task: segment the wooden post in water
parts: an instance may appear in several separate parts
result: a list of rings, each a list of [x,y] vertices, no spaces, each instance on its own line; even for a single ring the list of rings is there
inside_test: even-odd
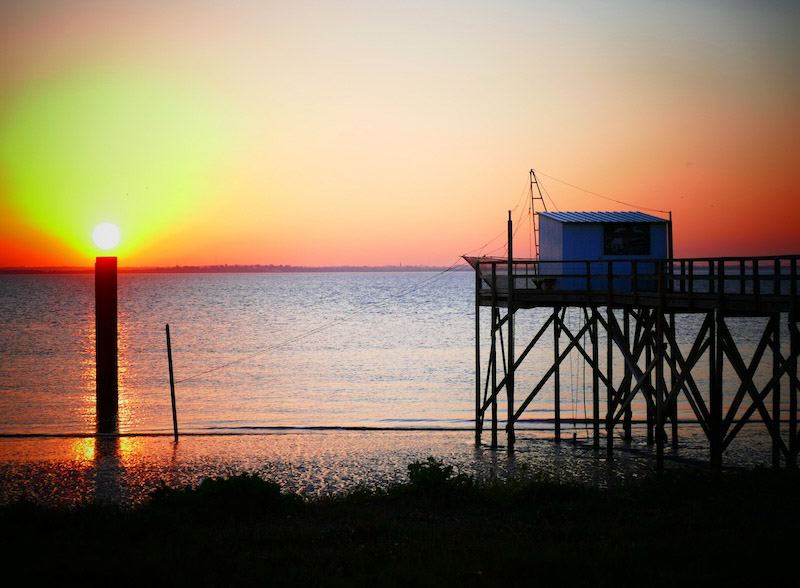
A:
[[[173,366],[169,325],[166,323],[166,337],[168,357],[169,374],[170,380],[171,401],[173,422],[174,434],[174,442],[178,443],[178,430],[175,395]]]
[[[599,348],[598,350],[599,335],[598,331],[599,327],[599,312],[596,306],[592,306],[592,311],[590,337],[592,345],[592,407],[593,447],[594,451],[599,451],[600,445],[600,401],[599,378]]]
[[[558,444],[561,439],[561,424],[560,401],[560,353],[559,349],[560,325],[563,316],[562,312],[561,317],[557,316],[553,323],[554,334],[553,359],[555,367],[554,378],[554,412],[555,440]],[[556,306],[554,309],[554,314],[559,315],[560,308]]]
[[[508,343],[508,373],[506,381],[507,396],[508,402],[508,420],[507,424],[508,444],[508,451],[514,450],[515,435],[514,430],[514,375],[515,371],[514,366],[515,359],[514,354],[514,289],[513,266],[513,233],[511,212],[509,209],[508,214],[508,285],[507,289]]]
[[[678,399],[678,395],[675,393],[675,397],[670,406],[670,416],[672,424],[672,447],[675,451],[679,448]],[[676,365],[674,358],[675,354],[671,352],[670,359],[671,359],[670,374],[670,385],[669,389],[670,394],[674,390],[677,378]],[[676,341],[675,318],[675,314],[670,312],[668,327],[672,342]],[[665,354],[667,350],[665,341]]]
[[[118,397],[117,288],[117,257],[96,257],[95,269],[96,345],[96,420],[98,433],[114,433],[117,429]]]
[[[779,436],[781,430],[780,379],[780,369],[778,364],[781,357],[780,348],[780,314],[777,313],[770,316],[770,322],[773,349],[772,362],[773,377],[775,381],[772,394],[773,406],[773,420],[776,424]],[[780,465],[780,446],[773,437],[772,446],[772,466],[777,469]]]
[[[606,350],[606,370],[607,384],[606,388],[607,396],[606,400],[607,404],[606,423],[606,455],[607,461],[613,461],[613,448],[614,408],[615,404],[614,400],[613,377],[613,350],[611,336],[611,324],[614,319],[613,302],[613,264],[609,261],[607,264],[607,286],[608,294],[607,307]]]
[[[626,442],[631,442],[632,438],[632,412],[631,403],[628,403],[624,415],[623,427],[624,433],[624,438]],[[624,339],[626,343],[626,351],[629,351],[631,346],[630,341],[630,311],[626,307],[623,311]],[[630,384],[632,373],[626,361],[624,367],[623,385],[622,387],[626,395],[630,393]]]
[[[476,379],[475,402],[475,444],[479,446],[481,442],[481,436],[483,420],[483,416],[481,413],[481,373],[480,350],[480,295],[481,279],[480,272],[481,268],[480,264],[476,264],[475,271],[475,361]]]
[[[652,402],[646,402],[646,418],[647,426],[646,441],[647,445],[652,445],[655,441],[655,420],[653,414],[653,410],[651,406]],[[652,343],[652,339],[649,331],[643,335],[647,337],[645,348],[645,363],[648,367],[653,360]],[[644,393],[649,395],[651,390],[653,390],[652,383],[652,371],[649,371],[646,376],[647,386],[647,391]],[[653,402],[656,399],[652,398]]]
[[[664,367],[664,325],[665,319],[664,308],[665,304],[664,295],[664,264],[660,260],[656,265],[658,289],[658,298],[656,324],[656,346],[654,359],[656,363],[656,385],[655,389],[656,397],[656,426],[655,430],[657,454],[657,468],[663,468],[664,458],[664,426],[665,422],[664,405],[665,390]]]
[[[717,308],[712,311],[714,318],[709,335],[711,342],[709,347],[710,367],[709,427],[710,431],[710,465],[712,469],[720,469],[722,465],[723,417],[723,379],[724,351],[721,336],[724,320],[723,308],[724,278],[724,260],[717,261],[717,271],[715,276],[713,270],[715,261],[711,260],[709,264],[709,273],[711,277],[709,283],[712,292],[717,292]]]
[[[492,389],[491,416],[492,421],[491,442],[491,447],[495,450],[498,446],[498,428],[497,377],[497,333],[499,318],[499,313],[497,299],[497,277],[496,273],[497,267],[497,263],[492,263],[491,275],[492,285],[492,323],[491,360],[491,383]]]
[[[606,368],[607,384],[607,403],[606,432],[607,438],[606,457],[608,461],[613,461],[613,433],[614,427],[615,391],[613,387],[613,351],[610,328],[606,330],[606,340],[607,362]],[[607,308],[608,324],[611,326],[614,312],[610,304]]]
[[[789,313],[790,362],[789,367],[789,455],[786,464],[786,468],[795,469],[797,465],[798,447],[798,397],[798,390],[797,381],[798,375],[797,364],[800,351],[800,333],[798,329],[798,292],[797,281],[798,277],[797,266],[797,260],[793,258],[790,263],[790,285],[791,309]]]

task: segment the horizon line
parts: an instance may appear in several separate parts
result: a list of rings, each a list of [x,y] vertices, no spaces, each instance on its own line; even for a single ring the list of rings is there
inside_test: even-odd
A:
[[[437,271],[445,270],[453,266],[431,265],[358,265],[312,266],[280,264],[196,264],[194,265],[155,266],[119,266],[118,273],[290,273],[313,272],[358,272]],[[0,274],[8,275],[15,274],[81,274],[94,272],[94,266],[10,266],[0,268]]]

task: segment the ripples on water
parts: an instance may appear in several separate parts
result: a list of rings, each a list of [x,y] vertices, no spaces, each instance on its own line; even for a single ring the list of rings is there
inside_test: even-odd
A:
[[[121,432],[162,432],[171,429],[164,323],[170,323],[177,381],[231,361],[235,365],[177,385],[180,425],[187,430],[275,426],[362,426],[426,422],[441,426],[465,425],[471,418],[471,283],[466,273],[450,274],[408,297],[395,296],[434,274],[377,273],[313,274],[164,274],[119,276],[120,424]],[[7,276],[0,278],[0,341],[3,420],[0,433],[88,433],[94,431],[94,371],[93,276]]]
[[[69,505],[92,499],[137,505],[162,483],[172,486],[195,485],[207,477],[226,476],[247,472],[278,482],[283,488],[311,497],[344,492],[360,484],[379,487],[407,480],[407,464],[434,456],[479,479],[486,480],[545,474],[559,480],[604,487],[633,480],[652,472],[654,448],[645,446],[641,431],[636,432],[632,451],[619,448],[612,463],[593,451],[586,435],[579,436],[577,445],[568,440],[559,444],[530,432],[521,432],[515,452],[510,455],[502,448],[494,451],[485,446],[475,447],[471,433],[448,431],[311,431],[307,430],[250,435],[206,435],[182,437],[176,446],[169,436],[108,438],[0,438],[0,505],[24,496],[46,504]],[[686,466],[703,467],[707,451],[697,431],[690,431],[682,437],[680,450],[674,454],[668,448],[666,467]],[[745,433],[743,439],[731,448],[731,460],[748,467],[769,461],[769,447],[760,436]]]
[[[474,305],[472,272],[453,272],[436,279],[429,273],[187,274],[119,275],[120,432],[138,434],[165,433],[172,430],[164,326],[170,323],[176,373],[179,423],[183,432],[247,432],[250,428],[289,427],[424,427],[465,431],[412,432],[304,431],[228,437],[184,437],[175,452],[168,437],[124,437],[111,445],[93,438],[0,440],[5,490],[14,495],[11,482],[36,472],[39,480],[74,479],[61,491],[81,493],[117,476],[122,483],[120,492],[134,500],[160,479],[181,483],[237,471],[258,471],[290,488],[314,494],[365,481],[384,483],[405,475],[406,463],[433,454],[453,460],[459,466],[480,475],[506,471],[505,456],[474,448],[471,433],[474,397]],[[92,275],[0,276],[0,432],[4,434],[85,435],[94,433],[94,292]],[[596,459],[559,462],[563,455],[583,452],[533,440],[518,454],[542,467],[586,478],[616,476],[623,469],[583,467]],[[564,362],[562,372],[562,415],[568,419],[591,415],[591,374],[573,354]],[[726,462],[745,465],[769,461],[762,425],[746,426],[746,446],[736,441],[726,454]],[[553,349],[544,340],[517,374],[517,389],[531,388],[550,364]],[[529,408],[521,427],[551,429],[552,387],[547,385]],[[526,311],[517,316],[518,341],[533,335],[547,311]],[[760,319],[731,320],[731,327],[747,353]],[[708,452],[699,434],[682,440],[682,452],[705,460]],[[687,351],[699,324],[690,316],[680,323]],[[704,391],[706,368],[701,360],[697,370],[697,384]],[[769,362],[755,378],[760,386],[772,374]],[[233,362],[231,366],[182,382],[187,377]],[[692,417],[688,405],[680,408],[682,418]],[[577,308],[566,319],[579,323]],[[488,332],[488,312],[483,312],[484,333]],[[583,439],[586,430],[580,425],[573,430]],[[643,404],[637,403],[634,414],[643,416]]]

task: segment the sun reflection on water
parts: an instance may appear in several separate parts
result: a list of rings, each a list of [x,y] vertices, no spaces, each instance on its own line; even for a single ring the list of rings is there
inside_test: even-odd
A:
[[[134,372],[131,368],[130,351],[130,331],[128,322],[118,320],[118,429],[120,433],[131,430],[134,420],[133,412],[132,391],[136,389],[134,376]]]
[[[82,386],[82,392],[80,396],[80,403],[77,409],[79,422],[83,423],[85,431],[94,431],[96,423],[96,367],[95,354],[96,326],[94,320],[88,320],[80,338],[84,341],[81,351],[80,379]]]
[[[96,451],[95,437],[86,437],[84,438],[77,438],[72,440],[70,450],[75,462],[82,465],[89,466],[94,462]]]
[[[78,419],[84,426],[86,432],[94,431],[96,427],[96,323],[92,320],[87,322],[86,326],[80,336],[84,343],[81,350],[80,375],[82,386],[82,392],[80,396],[80,405],[76,408]],[[129,350],[130,333],[128,323],[118,320],[118,399],[117,430],[121,433],[131,430],[136,420],[133,413],[133,400],[130,395],[135,388],[135,373],[132,369]]]

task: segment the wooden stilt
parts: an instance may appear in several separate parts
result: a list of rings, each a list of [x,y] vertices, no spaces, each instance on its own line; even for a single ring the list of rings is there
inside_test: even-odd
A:
[[[772,399],[773,419],[776,424],[779,431],[781,430],[780,389],[780,371],[779,367],[780,355],[780,315],[773,314],[770,318],[770,323],[769,327],[772,334],[772,343],[773,353],[772,357],[773,377],[775,380],[772,393]],[[774,438],[772,444],[772,466],[777,469],[780,465],[780,447]]]
[[[607,387],[606,385],[607,395],[606,434],[606,457],[608,461],[613,461],[613,439],[615,399],[615,392],[613,386],[613,350],[611,338],[607,331],[606,338],[607,364],[606,369]],[[613,310],[610,304],[607,308],[608,321],[609,325],[613,319]],[[611,272],[609,272],[609,282],[611,282]]]
[[[624,421],[623,428],[625,441],[629,443],[632,439],[632,409],[629,403],[624,411]],[[623,310],[624,333],[624,337],[626,344],[626,350],[630,349],[629,345],[630,341],[630,312],[627,308]],[[622,386],[623,393],[627,395],[630,390],[630,385],[632,373],[626,362],[624,369],[624,381],[626,384]]]
[[[497,355],[496,351],[497,333],[499,317],[499,311],[497,306],[496,271],[496,266],[494,263],[492,266],[492,364],[491,376],[492,388],[491,413],[492,424],[491,439],[491,447],[495,449],[498,445],[498,429],[497,380]]]
[[[787,468],[796,469],[798,450],[797,428],[798,422],[798,391],[797,380],[798,376],[797,359],[800,352],[800,332],[798,332],[798,312],[797,261],[794,257],[790,263],[790,286],[791,308],[789,315],[790,349],[790,366],[789,413],[789,457],[787,461]]]
[[[597,307],[592,307],[592,325],[591,329],[592,357],[592,406],[593,446],[595,451],[598,451],[600,446],[600,401],[599,378],[599,358],[598,329],[599,327],[597,318],[598,312]]]
[[[475,275],[475,374],[476,378],[475,401],[475,444],[480,446],[483,421],[483,414],[481,410],[481,375],[480,342],[480,294],[481,280],[480,271],[476,270]]]
[[[118,429],[118,348],[117,299],[117,257],[97,257],[95,265],[95,318],[96,412],[96,427],[98,433],[116,433]]]
[[[513,451],[515,442],[514,423],[514,393],[515,377],[514,336],[514,286],[513,263],[513,229],[512,224],[511,211],[508,211],[508,286],[507,290],[508,332],[508,375],[506,379],[507,402],[508,402],[507,410],[508,416],[507,429],[508,447],[509,451]]]
[[[491,406],[493,446],[497,444],[499,395],[505,386],[508,400],[508,447],[513,450],[516,423],[552,376],[555,440],[562,437],[561,390],[561,362],[574,351],[591,371],[592,417],[594,449],[600,450],[600,385],[606,388],[606,458],[613,459],[614,428],[622,423],[625,441],[631,441],[634,402],[638,408],[643,397],[647,411],[647,441],[659,444],[655,449],[658,465],[663,464],[668,439],[677,448],[680,424],[678,400],[689,405],[709,443],[711,467],[720,468],[726,448],[748,422],[764,423],[772,439],[771,460],[774,466],[795,467],[798,456],[798,390],[797,363],[800,352],[800,333],[797,322],[797,257],[742,259],[680,260],[681,274],[665,273],[664,262],[650,261],[639,267],[641,278],[632,279],[633,291],[613,291],[612,267],[606,262],[608,276],[590,275],[598,262],[580,262],[586,269],[585,287],[561,289],[562,282],[568,285],[581,278],[523,270],[526,260],[515,262],[511,249],[507,259],[471,259],[472,266],[485,269],[476,283],[476,366],[480,365],[480,305],[492,306],[491,350],[485,374],[477,373],[475,382],[476,438],[477,444]],[[541,338],[549,334],[552,321],[552,365],[519,404],[515,397],[516,372]],[[762,316],[770,318],[752,354],[740,352],[735,330],[728,328],[728,316]],[[553,312],[520,354],[515,352],[515,320],[518,309],[551,308]],[[683,313],[705,317],[686,357],[680,348],[687,343],[678,333]],[[572,333],[564,318],[569,306],[582,310],[585,320],[578,333]],[[697,369],[708,358],[708,392],[701,390]],[[727,406],[724,386],[735,376],[741,383]],[[781,346],[784,313],[788,316],[789,328],[788,354]],[[606,362],[599,364],[601,328],[605,328]],[[657,266],[658,290],[654,291],[652,273],[641,268]],[[767,276],[758,276],[759,262],[762,271],[769,261],[776,269]],[[507,291],[502,277],[497,275],[497,265],[507,268]],[[614,379],[614,363],[621,358],[624,368]],[[765,368],[772,371],[770,381],[762,383]],[[603,279],[608,280],[608,296],[602,292]],[[765,366],[770,347],[772,351],[771,368]],[[509,217],[509,245],[513,235]],[[605,313],[597,304],[605,299]],[[666,433],[667,422],[672,426],[669,437]],[[694,273],[695,262],[703,271]],[[635,275],[638,264],[630,264]]]
[[[713,469],[719,469],[722,464],[722,449],[721,445],[722,425],[722,349],[719,339],[719,324],[723,319],[720,311],[711,311],[714,315],[714,320],[711,324],[709,337],[711,341],[709,348],[709,396],[710,464]]]
[[[657,468],[662,468],[664,459],[664,422],[665,418],[664,411],[665,384],[664,375],[664,279],[663,273],[664,269],[663,262],[658,262],[656,266],[658,285],[658,302],[656,322],[656,347],[655,352],[656,368],[656,431]]]
[[[655,419],[652,408],[652,402],[648,402],[646,408],[647,434],[646,441],[648,445],[652,445],[655,440],[654,434],[655,426]],[[646,365],[650,365],[653,361],[652,342],[651,333],[648,331],[643,334],[646,338],[645,349],[646,361]],[[649,394],[648,390],[652,389],[652,381],[651,372],[649,372],[647,376],[647,384],[644,388],[643,392],[645,395]]]
[[[679,446],[678,394],[675,390],[677,375],[675,361],[670,361],[670,396],[674,398],[669,404],[669,412],[671,423],[671,440],[673,449],[677,450]],[[670,337],[670,341],[675,341],[675,317],[674,313],[670,313],[667,327]],[[673,346],[665,340],[664,345],[666,354]],[[674,354],[670,352],[670,357]]]
[[[559,344],[560,332],[559,325],[561,321],[557,318],[553,323],[554,340],[553,347],[554,352],[553,356],[556,369],[554,375],[554,398],[555,440],[558,444],[561,439],[561,426],[560,403],[560,377]],[[559,308],[555,307],[553,312],[557,315],[559,312]]]

